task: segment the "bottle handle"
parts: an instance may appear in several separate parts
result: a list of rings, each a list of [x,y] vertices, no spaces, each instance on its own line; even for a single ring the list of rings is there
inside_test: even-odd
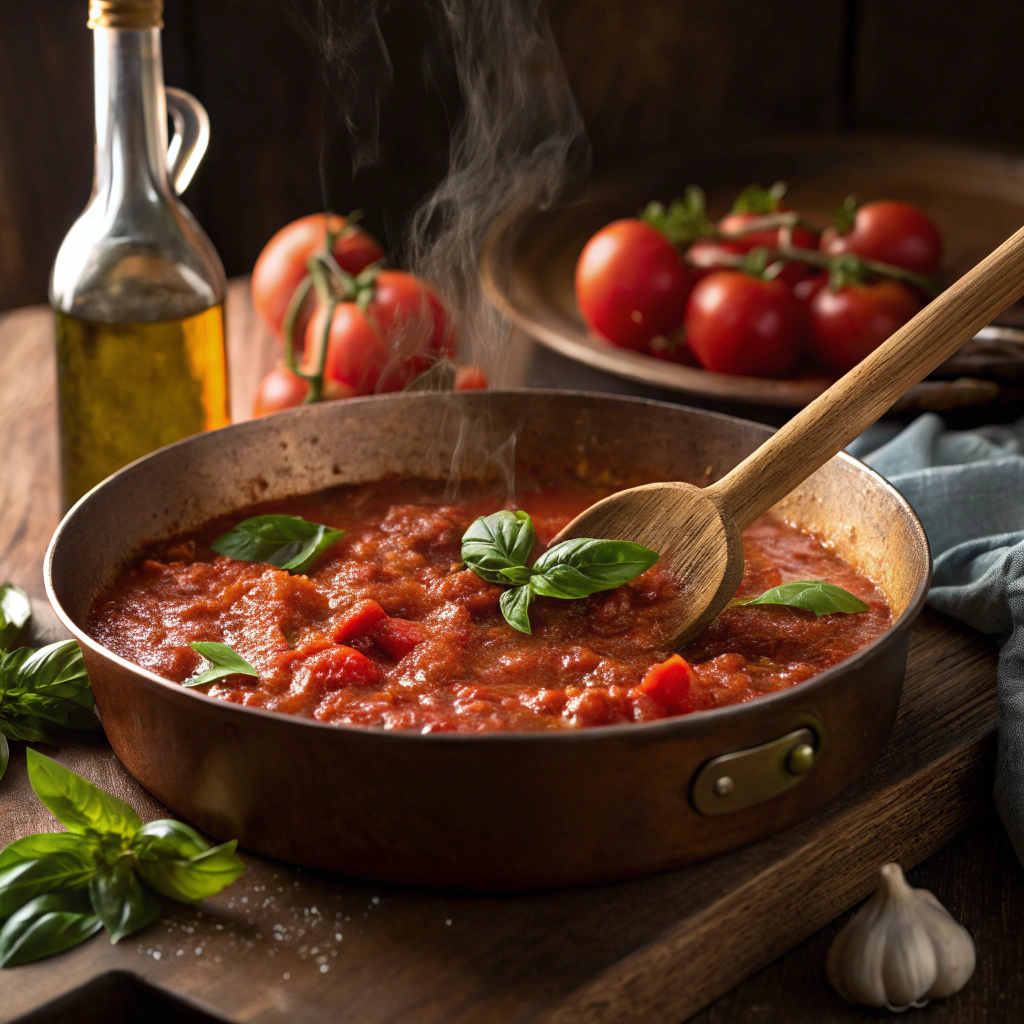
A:
[[[178,195],[185,191],[205,154],[209,143],[210,133],[209,117],[205,108],[194,96],[184,90],[168,87],[165,89],[167,110],[174,124],[174,133],[169,145],[167,155],[168,174],[172,186]]]

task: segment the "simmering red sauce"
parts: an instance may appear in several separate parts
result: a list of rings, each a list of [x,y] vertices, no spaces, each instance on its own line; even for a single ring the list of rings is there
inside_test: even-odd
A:
[[[95,601],[88,624],[89,633],[113,652],[173,681],[185,681],[202,663],[188,642],[219,641],[230,645],[259,671],[259,679],[232,675],[205,688],[215,698],[333,723],[394,729],[470,732],[572,728],[663,719],[668,712],[638,687],[649,669],[672,654],[661,641],[674,584],[658,564],[628,585],[576,601],[538,599],[530,609],[533,635],[520,634],[504,622],[497,605],[503,589],[460,567],[461,536],[474,519],[508,505],[492,492],[463,487],[456,504],[445,504],[442,486],[429,481],[385,480],[254,507],[209,523],[199,532],[153,545]],[[881,590],[815,538],[767,516],[744,532],[745,573],[737,597],[751,597],[787,581],[828,579],[867,602],[867,613],[822,615],[782,606],[730,607],[681,653],[693,668],[687,712],[741,702],[803,682],[873,641],[891,625],[890,609]],[[308,576],[213,554],[208,544],[244,517],[274,510],[346,530],[346,537],[322,556]],[[573,484],[521,493],[516,504],[534,517],[539,553],[573,516],[614,488]]]

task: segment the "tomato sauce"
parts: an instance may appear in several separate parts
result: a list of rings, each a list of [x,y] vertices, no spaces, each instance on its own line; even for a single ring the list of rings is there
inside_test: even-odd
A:
[[[230,676],[201,688],[215,698],[338,724],[402,730],[474,732],[562,729],[661,719],[669,713],[638,687],[649,669],[673,653],[662,642],[675,584],[658,564],[627,585],[580,600],[537,599],[529,610],[534,634],[525,636],[505,623],[497,606],[502,589],[461,566],[461,536],[476,517],[510,506],[502,497],[476,486],[463,486],[456,501],[446,503],[443,484],[416,480],[384,480],[253,507],[211,522],[195,533],[153,545],[96,600],[89,617],[88,632],[111,651],[169,679],[182,683],[203,661],[188,643],[215,640],[230,645],[259,671],[259,678]],[[815,538],[766,516],[744,533],[745,572],[737,597],[752,597],[784,582],[815,578],[834,582],[868,603],[865,613],[824,615],[781,606],[729,607],[682,654],[694,671],[686,712],[742,702],[803,682],[873,641],[891,625],[891,614],[883,592]],[[209,543],[243,518],[273,511],[289,513],[345,530],[345,538],[322,555],[308,576],[213,554]],[[515,504],[533,516],[539,553],[571,517],[615,488],[572,483],[520,493]]]

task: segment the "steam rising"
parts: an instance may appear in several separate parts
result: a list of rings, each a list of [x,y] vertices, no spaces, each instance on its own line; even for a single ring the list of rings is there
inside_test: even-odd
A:
[[[540,0],[440,0],[452,43],[453,60],[464,103],[462,115],[452,134],[448,174],[413,217],[405,252],[405,262],[415,272],[430,280],[453,315],[466,359],[484,366],[496,383],[502,381],[508,325],[483,296],[479,280],[479,256],[484,243],[495,229],[508,226],[520,213],[555,202],[568,180],[586,168],[589,156],[583,124],[569,88]],[[511,237],[507,232],[496,266],[505,273]]]
[[[417,4],[403,4],[398,17],[433,35],[422,47],[423,85],[444,97],[443,81],[453,73],[461,96],[452,123],[447,174],[413,214],[393,251],[398,263],[431,282],[452,317],[459,340],[459,361],[483,366],[493,384],[502,384],[507,373],[508,325],[483,297],[479,281],[480,249],[494,230],[510,224],[522,212],[551,205],[568,185],[582,178],[589,166],[589,146],[540,0],[424,0]],[[324,62],[326,79],[342,125],[347,132],[354,173],[372,165],[380,154],[381,118],[390,109],[384,101],[394,84],[407,91],[412,80],[405,66],[397,75],[385,40],[397,13],[385,0],[315,0],[313,17],[304,21]],[[494,262],[500,276],[505,274],[511,237],[507,234]],[[405,159],[415,163],[421,155],[409,151]]]

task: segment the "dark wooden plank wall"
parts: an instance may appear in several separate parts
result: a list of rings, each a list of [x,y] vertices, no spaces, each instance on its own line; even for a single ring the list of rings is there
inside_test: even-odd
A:
[[[597,165],[623,156],[771,132],[868,130],[933,135],[1024,150],[1024,95],[1016,74],[1024,41],[1024,4],[993,0],[806,0],[794,7],[734,0],[550,0],[553,29],[590,134]],[[321,162],[335,207],[365,206],[371,226],[393,236],[404,215],[444,169],[450,81],[426,89],[417,63],[426,26],[422,0],[392,0],[383,24],[395,61],[395,83],[382,115],[382,163],[352,180],[343,140],[334,139],[321,149],[321,123],[333,121],[313,56],[279,0],[166,0],[165,61],[167,83],[188,87],[208,105],[214,127],[210,152],[187,197],[233,274],[248,271],[263,242],[284,222],[321,205]],[[0,34],[0,309],[43,300],[52,257],[66,229],[87,198],[91,176],[91,39],[85,27],[87,0],[36,0],[6,6]]]

